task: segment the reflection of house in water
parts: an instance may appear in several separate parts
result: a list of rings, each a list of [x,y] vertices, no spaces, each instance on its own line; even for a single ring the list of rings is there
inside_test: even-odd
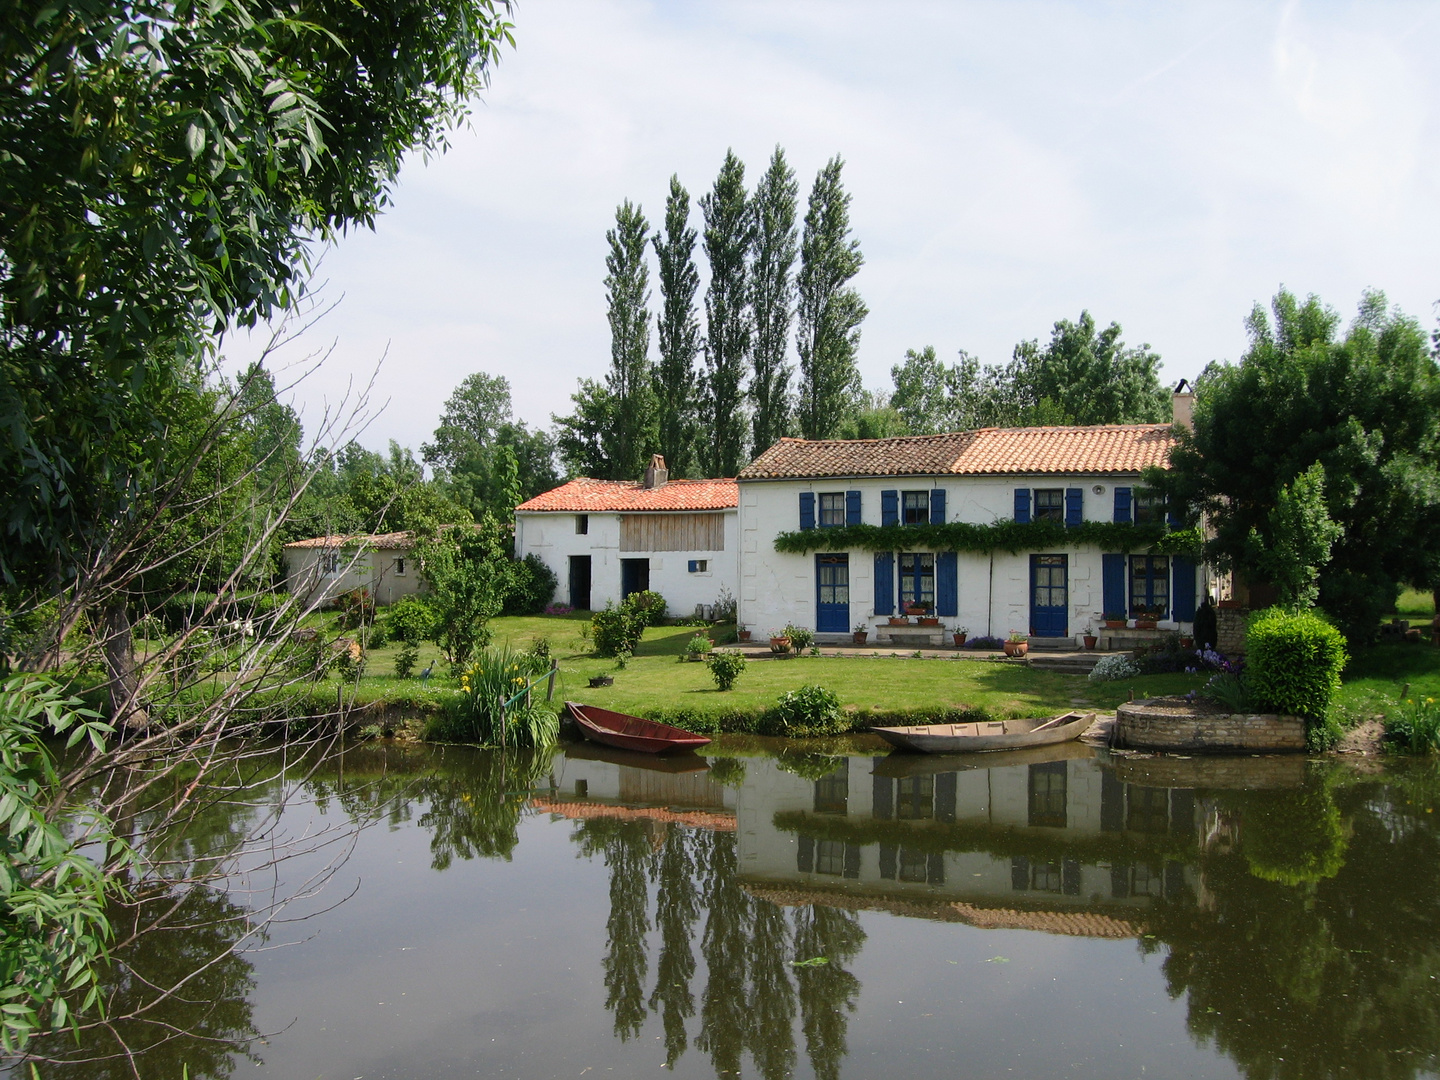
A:
[[[548,794],[542,787],[530,800],[537,809],[578,819],[603,817],[671,822],[722,831],[734,831],[736,792],[712,779],[705,760],[692,754],[667,758],[579,744],[568,748],[564,757],[556,759],[556,771]]]
[[[1197,811],[1192,791],[1122,783],[1081,745],[1054,750],[997,756],[993,768],[927,757],[842,758],[835,771],[813,782],[775,768],[750,768],[738,805],[740,873],[755,893],[783,902],[821,902],[817,889],[842,906],[890,908],[900,913],[1109,936],[1134,932],[1134,916],[1158,898],[1187,899],[1194,895],[1193,871],[1186,866],[1197,839]],[[1013,918],[996,923],[994,909],[1009,909]],[[1036,921],[1042,911],[1058,917]],[[1076,920],[1084,911],[1099,918]]]

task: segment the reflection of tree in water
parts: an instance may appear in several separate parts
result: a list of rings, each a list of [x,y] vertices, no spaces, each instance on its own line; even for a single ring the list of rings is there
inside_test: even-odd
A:
[[[1440,950],[1433,933],[1440,920],[1440,844],[1433,816],[1409,802],[1404,787],[1370,784],[1334,791],[1317,781],[1300,792],[1251,792],[1217,797],[1222,807],[1240,820],[1238,848],[1204,853],[1200,861],[1206,895],[1199,907],[1158,906],[1151,929],[1171,952],[1163,965],[1171,995],[1188,994],[1188,1024],[1193,1034],[1231,1057],[1248,1077],[1278,1080],[1324,1077],[1411,1078],[1440,1064]],[[1270,835],[1293,824],[1298,807],[1308,817],[1299,837]],[[1338,838],[1342,818],[1352,829],[1347,848]],[[1281,866],[1275,855],[1279,851],[1291,852]]]
[[[115,906],[110,913],[118,942],[134,941],[117,949],[101,983],[106,1016],[113,1020],[86,1031],[80,1047],[68,1030],[38,1038],[30,1050],[37,1058],[54,1060],[40,1069],[46,1080],[105,1080],[136,1077],[180,1077],[185,1069],[194,1079],[230,1077],[249,1042],[257,1036],[249,994],[254,987],[252,964],[243,956],[231,951],[249,929],[245,911],[216,890],[200,885],[188,887],[181,898],[167,891],[154,893],[134,906]],[[160,991],[175,990],[152,1006]]]
[[[689,985],[697,968],[692,943],[693,930],[699,911],[696,876],[697,867],[690,835],[678,825],[670,824],[655,866],[655,875],[658,880],[656,904],[656,922],[661,939],[655,986],[649,1001],[649,1009],[659,1011],[663,1023],[667,1067],[672,1068],[688,1046],[685,1022],[695,1013],[695,1001]]]
[[[432,868],[447,870],[455,857],[468,860],[478,857],[509,859],[518,842],[518,825],[531,790],[550,769],[551,751],[520,751],[508,753],[486,752],[456,752],[440,757],[434,772],[417,780],[411,788],[413,796],[428,803],[428,809],[418,822],[431,833]]]
[[[594,817],[577,825],[575,837],[585,855],[602,857],[610,872],[609,940],[602,967],[616,1033],[625,1041],[637,1035],[650,1012],[656,1012],[663,1023],[667,1067],[672,1067],[688,1046],[687,1022],[696,1012],[694,936],[704,907],[699,949],[706,971],[695,1045],[709,1056],[717,1075],[738,1075],[747,1050],[764,1080],[792,1075],[796,1061],[795,1017],[799,1008],[808,1053],[817,1077],[836,1078],[845,1055],[849,1013],[854,1011],[860,983],[845,967],[857,954],[865,937],[855,914],[822,907],[800,908],[789,921],[782,907],[753,898],[738,882],[736,836],[669,824],[661,835],[649,824]],[[643,993],[648,967],[649,898],[646,873],[656,884],[654,923],[661,945],[654,984],[647,1004]],[[828,963],[791,971],[790,960],[824,957]]]
[[[577,835],[584,855],[601,854],[610,872],[610,913],[607,922],[607,951],[603,961],[607,994],[606,1007],[613,1013],[615,1033],[624,1041],[638,1034],[646,1016],[644,988],[648,968],[647,935],[649,930],[647,874],[651,851],[647,823],[600,818],[584,822]]]

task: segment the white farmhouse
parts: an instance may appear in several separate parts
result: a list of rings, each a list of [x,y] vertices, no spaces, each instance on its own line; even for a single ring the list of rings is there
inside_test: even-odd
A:
[[[656,454],[642,481],[632,482],[577,478],[518,505],[515,516],[515,550],[518,558],[534,554],[546,563],[559,579],[557,600],[581,610],[597,609],[647,588],[663,595],[672,614],[686,614],[715,604],[724,594],[734,598],[739,583],[736,481],[732,479],[669,480],[664,459]]]
[[[876,641],[913,641],[888,625],[910,607],[942,621],[932,632],[937,645],[945,629],[966,628],[971,636],[1021,633],[1040,638],[1079,638],[1106,614],[1154,618],[1160,628],[1178,629],[1194,620],[1200,568],[1187,558],[1113,551],[1075,542],[1041,550],[966,552],[936,550],[920,543],[879,551],[823,543],[825,529],[849,525],[900,526],[1050,520],[1072,527],[1088,521],[1147,521],[1164,512],[1140,487],[1143,468],[1165,465],[1176,438],[1171,424],[979,429],[943,435],[865,440],[780,440],[739,473],[740,578],[738,618],[742,626],[760,633],[792,623],[814,627],[819,635],[847,635],[858,628],[876,632]],[[816,544],[803,555],[776,551],[778,534],[816,529]],[[1177,395],[1177,413],[1189,402],[1188,395]]]

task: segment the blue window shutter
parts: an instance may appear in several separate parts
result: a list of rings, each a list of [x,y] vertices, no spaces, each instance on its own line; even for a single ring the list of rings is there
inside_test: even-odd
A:
[[[1067,527],[1077,527],[1083,522],[1083,488],[1067,488],[1065,494],[1065,523]]]
[[[1176,556],[1171,559],[1172,571],[1172,618],[1177,621],[1186,622],[1193,622],[1196,610],[1196,565],[1194,561],[1182,556]]]
[[[1016,488],[1014,495],[1014,521],[1022,523],[1029,522],[1031,518],[1031,493],[1029,488]]]
[[[881,492],[882,507],[881,520],[882,526],[899,524],[899,503],[898,490],[888,489]]]
[[[813,492],[801,492],[799,496],[800,529],[806,530],[815,528],[815,496]]]
[[[935,525],[944,525],[946,518],[946,493],[944,489],[932,489],[930,493],[930,524]]]
[[[846,491],[846,525],[857,525],[862,523],[861,511],[862,509],[861,492],[857,490]]]
[[[688,572],[693,573],[698,572],[698,560],[688,560]]]
[[[876,615],[890,616],[894,614],[894,556],[892,552],[876,552],[874,560],[874,610]]]
[[[1113,521],[1118,522],[1132,522],[1132,489],[1128,487],[1118,487],[1114,487],[1114,508]]]
[[[797,862],[797,871],[803,873],[809,873],[813,871],[815,843],[813,838],[801,835],[798,839]]]
[[[1126,613],[1128,609],[1126,598],[1125,556],[1121,554],[1106,554],[1102,556],[1103,580],[1103,603],[1104,613]]]
[[[958,560],[955,551],[937,553],[935,562],[936,582],[936,615],[953,617],[958,615]]]

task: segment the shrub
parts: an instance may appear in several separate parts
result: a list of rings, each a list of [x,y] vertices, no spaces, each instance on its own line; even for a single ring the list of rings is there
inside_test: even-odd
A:
[[[965,647],[974,650],[999,650],[1003,648],[1004,640],[994,636],[983,635],[968,640]]]
[[[396,677],[403,679],[410,678],[418,661],[418,649],[413,645],[405,644],[397,653],[394,659],[394,669]]]
[[[645,590],[627,596],[620,607],[639,620],[642,628],[660,624],[667,612],[667,603],[660,593],[650,590]]]
[[[1407,699],[1394,712],[1387,712],[1384,721],[1384,741],[1391,747],[1402,752],[1414,754],[1429,754],[1440,750],[1440,706],[1433,697],[1415,700]]]
[[[1243,672],[1222,672],[1212,677],[1200,691],[1200,695],[1215,702],[1233,713],[1249,713],[1254,711],[1248,683]]]
[[[356,682],[362,677],[367,664],[367,656],[359,642],[351,639],[339,639],[336,644],[340,646],[333,661],[335,669],[343,681]]]
[[[1193,623],[1193,636],[1196,645],[1201,648],[1218,648],[1218,623],[1216,610],[1207,597],[1197,610]]]
[[[707,665],[720,691],[729,691],[747,665],[745,657],[738,653],[721,652],[712,654],[708,660]]]
[[[713,608],[713,618],[716,623],[734,623],[737,617],[738,605],[736,598],[729,592],[728,588],[722,587]]]
[[[433,638],[437,626],[433,610],[422,598],[407,595],[388,608],[385,618],[386,631],[390,637],[412,647],[416,647],[423,641]]]
[[[787,747],[780,750],[775,759],[775,764],[782,770],[813,782],[831,775],[847,763],[846,757],[791,749]]]
[[[1102,682],[1136,677],[1142,674],[1140,666],[1126,653],[1116,653],[1105,656],[1097,663],[1088,675],[1091,682]]]
[[[1334,626],[1313,611],[1293,612],[1271,607],[1252,615],[1247,628],[1247,660],[1249,688],[1256,705],[1266,710],[1301,717],[1311,724],[1323,720],[1331,701],[1340,688],[1341,673],[1348,658],[1344,638]]]
[[[324,676],[331,660],[331,655],[320,634],[312,630],[302,630],[294,633],[286,650],[285,662],[287,670],[292,674],[318,681]],[[182,663],[189,659],[189,652],[208,649],[208,635],[202,630],[193,635],[190,643],[182,653]],[[182,681],[186,677],[183,671],[179,674]]]
[[[618,609],[608,602],[605,609],[593,613],[591,621],[595,650],[600,656],[615,657],[622,651],[633,653],[641,638],[646,623],[623,604]]]
[[[803,652],[813,644],[815,638],[814,631],[809,628],[788,624],[782,632],[782,636],[790,638],[792,647],[797,652]]]
[[[716,757],[708,759],[710,778],[723,786],[739,789],[743,784],[746,773],[745,763],[735,758],[727,757]]]
[[[700,633],[691,637],[686,646],[686,652],[689,656],[697,658],[707,654],[713,649],[713,642],[706,634]]]
[[[511,586],[505,597],[502,609],[502,615],[536,615],[542,613],[554,598],[558,585],[558,580],[554,572],[538,555],[532,553],[514,564]]]
[[[368,637],[367,646],[372,649],[381,649],[387,646],[389,642],[389,633],[388,628],[384,622],[377,621],[371,628]]]
[[[806,685],[782,694],[775,707],[770,710],[766,718],[767,734],[798,737],[838,734],[848,729],[848,721],[840,707],[839,699],[833,691],[818,685]]]
[[[368,589],[361,587],[349,591],[336,598],[335,605],[339,613],[338,625],[340,630],[349,630],[371,625],[375,618],[375,601]]]
[[[549,663],[530,652],[519,652],[506,647],[484,649],[461,674],[461,699],[457,712],[460,723],[454,734],[464,741],[473,741],[488,745],[543,746],[553,743],[558,735],[558,715],[553,704],[544,701],[544,693],[532,693],[528,706],[523,698],[505,709],[505,704],[534,679],[548,671]]]

